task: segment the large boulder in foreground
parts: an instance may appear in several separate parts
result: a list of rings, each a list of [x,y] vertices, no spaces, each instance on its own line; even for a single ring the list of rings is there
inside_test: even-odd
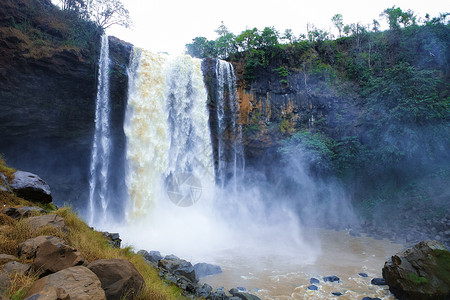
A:
[[[133,299],[140,291],[144,286],[144,280],[140,273],[136,269],[133,264],[128,261],[120,259],[103,259],[92,262],[88,267],[88,268],[97,275],[101,282],[101,285],[105,292],[107,300],[112,300]]]
[[[388,285],[391,292],[399,299],[422,300],[434,299],[439,300],[445,300],[450,299],[450,253],[441,242],[435,241],[423,241],[408,249],[393,256],[386,262],[382,271],[383,277]]]
[[[56,273],[44,277],[35,282],[30,289],[25,298],[29,300],[42,299],[59,299],[82,300],[89,300],[93,299],[100,300],[106,300],[105,292],[101,287],[101,282],[95,274],[87,268],[82,266],[77,266],[62,270]],[[54,298],[46,296],[50,293]]]
[[[14,179],[10,185],[14,192],[20,197],[33,202],[48,203],[52,202],[52,197],[51,193],[50,188],[47,183],[43,180],[37,175],[32,173],[21,171],[17,171],[14,175]]]
[[[19,255],[30,259],[34,258],[33,269],[42,276],[57,272],[66,268],[81,265],[85,262],[85,260],[81,253],[74,248],[65,244],[64,240],[53,236],[41,236],[27,240],[19,245]]]

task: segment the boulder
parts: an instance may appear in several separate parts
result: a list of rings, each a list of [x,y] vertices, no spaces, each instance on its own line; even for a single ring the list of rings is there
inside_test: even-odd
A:
[[[82,265],[85,261],[85,260],[81,253],[74,248],[65,244],[64,240],[53,236],[39,236],[19,244],[19,255],[24,256],[29,259],[31,258],[35,258],[33,265],[34,270],[38,272],[42,276],[57,272],[66,268]]]
[[[14,173],[14,178],[10,186],[16,194],[20,197],[30,201],[34,201],[44,203],[48,203],[52,202],[52,197],[50,189],[46,182],[41,179],[38,175],[31,173],[22,171],[18,171]]]
[[[382,271],[383,276],[391,292],[399,299],[450,299],[450,253],[441,242],[435,241],[423,241],[410,248],[398,253],[393,256],[386,262]]]
[[[0,211],[2,213],[16,220],[29,217],[34,213],[46,213],[44,212],[46,211],[41,208],[37,207],[24,206],[22,207],[8,207]]]
[[[197,276],[197,278],[201,278],[206,276],[218,274],[222,273],[221,267],[220,266],[206,263],[198,263],[193,266]]]
[[[144,286],[144,280],[140,273],[136,269],[133,264],[128,261],[120,259],[103,259],[92,262],[88,267],[88,268],[97,275],[101,282],[101,285],[106,294],[106,298],[109,300],[131,299],[139,293]]]
[[[81,266],[75,266],[60,271],[37,280],[31,287],[26,296],[26,300],[45,299],[53,299],[88,300],[92,299],[101,300],[106,300],[105,292],[101,287],[101,283],[97,276],[92,271],[85,267]],[[45,295],[49,293],[56,294],[56,297],[48,298]]]
[[[158,265],[158,267],[163,269],[168,272],[177,276],[182,276],[188,280],[193,283],[197,283],[198,281],[194,268],[191,263],[185,260],[177,258],[170,259],[166,259],[167,257],[166,255],[166,258],[159,260]]]
[[[48,214],[50,215],[45,215],[28,218],[28,221],[32,228],[39,229],[37,228],[42,228],[46,226],[50,226],[55,228],[59,228],[63,230],[67,230],[65,223],[64,218],[61,217],[55,214]]]

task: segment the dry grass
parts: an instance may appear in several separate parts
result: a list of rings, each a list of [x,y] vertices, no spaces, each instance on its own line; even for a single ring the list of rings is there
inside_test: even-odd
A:
[[[39,279],[38,278],[37,274],[32,273],[27,275],[26,275],[22,273],[14,273],[10,275],[10,285],[8,289],[6,290],[5,295],[9,299],[18,299],[16,300],[22,299],[25,297],[26,293],[31,287],[35,280]]]
[[[133,253],[129,247],[120,249],[114,248],[108,244],[107,239],[99,232],[93,230],[84,222],[69,208],[65,207],[58,210],[55,213],[64,218],[69,231],[65,232],[52,227],[45,227],[40,229],[32,228],[26,219],[17,221],[5,216],[0,215],[0,219],[6,225],[0,226],[0,253],[13,255],[17,255],[18,245],[28,239],[43,235],[50,235],[57,236],[63,239],[70,245],[74,247],[81,252],[86,259],[91,262],[98,259],[124,259],[130,261],[143,276],[146,284],[144,289],[136,299],[138,300],[157,299],[181,299],[183,298],[179,289],[172,285],[167,285],[159,278],[157,270],[147,264],[140,255]],[[23,297],[37,278],[34,274],[28,275],[24,275],[16,274],[11,280],[11,284],[5,296],[15,299],[23,299]],[[30,263],[32,262],[23,258],[19,258],[19,262],[24,263]]]
[[[55,212],[65,219],[66,225],[70,230],[67,236],[68,241],[71,245],[79,250],[88,261],[93,261],[99,259],[111,259],[115,258],[128,260],[132,263],[144,278],[146,285],[144,289],[137,299],[141,300],[152,299],[179,299],[183,298],[178,288],[174,286],[168,286],[159,278],[157,270],[147,264],[140,255],[133,253],[129,247],[119,249],[111,247],[107,242],[106,238],[99,232],[94,231],[85,223],[69,208],[62,208]]]
[[[27,219],[22,219],[17,221],[5,215],[0,213],[0,253],[8,254],[18,256],[18,245],[28,239],[43,235],[51,235],[59,237],[63,239],[70,245],[79,250],[86,259],[91,262],[100,259],[111,259],[115,258],[128,260],[134,265],[144,278],[146,286],[137,298],[137,300],[159,299],[183,299],[180,291],[176,286],[165,284],[159,277],[156,269],[148,265],[140,255],[133,253],[129,247],[120,249],[112,247],[102,233],[93,230],[74,213],[70,208],[65,207],[53,212],[65,219],[65,223],[69,230],[65,231],[52,227],[36,228],[32,228]],[[37,278],[35,274],[26,275],[14,274],[10,280],[10,286],[5,295],[10,299],[19,300],[23,299],[26,293]],[[0,192],[0,205],[3,204],[3,207],[9,207],[21,205],[34,206],[37,205],[18,197],[11,193],[7,192]],[[14,174],[15,170],[8,167],[0,155],[0,171],[7,176]],[[18,261],[22,263],[31,263],[31,261],[19,257]]]
[[[5,160],[1,154],[0,157],[0,172],[4,174],[10,183],[14,178],[14,174],[17,170],[13,169],[15,168],[8,167]]]

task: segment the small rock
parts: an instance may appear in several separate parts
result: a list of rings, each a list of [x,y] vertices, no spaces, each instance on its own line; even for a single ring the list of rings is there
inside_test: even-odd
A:
[[[261,300],[260,298],[252,294],[251,294],[244,292],[241,292],[234,294],[232,298],[230,298],[230,300],[234,297],[241,300]]]
[[[46,211],[41,208],[37,207],[24,206],[22,207],[17,207],[19,208],[12,207],[8,207],[1,210],[1,214],[2,213],[16,220],[18,220],[22,218],[26,218],[31,216],[33,212],[38,213],[46,213],[44,212]]]
[[[180,260],[180,258],[175,255],[171,254],[169,255],[167,255],[163,258],[166,260]]]
[[[336,282],[340,281],[340,278],[336,276],[332,275],[334,276],[327,276],[322,279],[326,282]]]
[[[306,288],[310,290],[317,291],[318,289],[319,288],[315,285],[311,285]]]
[[[16,257],[12,255],[4,254],[0,254],[0,264],[3,264],[8,262],[17,260],[17,257]]]
[[[384,278],[374,278],[371,280],[371,284],[380,286],[385,285],[386,285],[386,282]]]
[[[362,277],[366,278],[369,276],[365,273],[358,273],[358,275]]]
[[[206,298],[210,295],[212,291],[212,287],[209,285],[205,283],[197,288],[196,292],[196,296],[202,298]]]
[[[343,294],[339,292],[333,292],[331,293],[335,296],[342,296]]]
[[[229,299],[228,295],[227,297],[224,291],[220,290],[216,290],[216,291],[210,294],[210,298],[208,299],[220,300],[224,300]]]
[[[14,261],[12,261],[7,263],[2,267],[2,271],[7,273],[10,274],[14,273],[18,274],[27,275],[31,268],[31,266],[27,264],[22,264],[18,262]]]
[[[119,234],[117,233],[102,232],[103,235],[108,239],[108,243],[113,247],[116,248],[120,248],[122,240],[120,238]]]
[[[71,299],[69,295],[70,294],[67,294],[63,288],[52,286],[48,286],[38,293],[24,300],[69,300]]]
[[[158,263],[159,260],[163,258],[160,253],[159,251],[151,251],[147,252],[146,250],[141,250],[137,253],[144,257],[144,259],[150,262],[154,263]]]
[[[320,281],[319,280],[315,278],[311,278],[310,280],[310,284],[320,284]]]

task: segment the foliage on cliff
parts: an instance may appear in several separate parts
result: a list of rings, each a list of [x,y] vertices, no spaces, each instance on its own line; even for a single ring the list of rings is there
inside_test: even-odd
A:
[[[51,48],[68,48],[80,50],[89,46],[98,37],[101,32],[95,23],[84,20],[75,12],[71,11],[62,11],[48,0],[7,0],[0,2],[0,27],[7,27],[19,31],[26,36],[31,44],[29,49],[41,49],[41,51],[50,51]]]
[[[369,26],[358,24],[344,25],[342,15],[335,15],[332,20],[339,31],[339,37],[335,39],[330,33],[310,25],[307,34],[296,38],[290,29],[281,34],[274,28],[267,27],[261,31],[256,28],[247,30],[238,35],[229,32],[223,24],[217,30],[219,37],[213,42],[199,36],[186,46],[187,52],[197,57],[217,57],[230,60],[244,66],[244,86],[271,73],[277,74],[281,84],[287,85],[295,73],[304,75],[306,89],[306,78],[324,93],[331,93],[343,99],[354,99],[354,106],[358,108],[356,135],[336,134],[330,135],[327,124],[312,126],[307,122],[299,123],[287,132],[282,119],[280,126],[282,133],[288,136],[279,149],[282,156],[307,153],[312,173],[337,175],[363,198],[374,191],[389,190],[391,185],[396,188],[405,187],[410,182],[421,176],[441,170],[449,170],[450,128],[450,26],[445,12],[432,19],[428,14],[422,21],[410,10],[403,10],[394,6],[383,11],[380,16],[388,21],[389,30],[380,32],[378,20]],[[308,98],[320,97],[320,93],[307,91]]]

